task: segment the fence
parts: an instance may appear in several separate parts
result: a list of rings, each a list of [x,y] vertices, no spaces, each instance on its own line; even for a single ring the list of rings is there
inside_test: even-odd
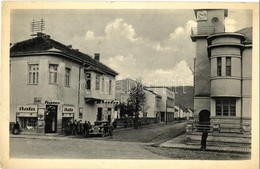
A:
[[[134,118],[130,117],[126,118],[118,119],[114,120],[116,121],[116,125],[113,126],[116,128],[121,128],[134,127]],[[138,125],[141,126],[146,125],[159,123],[159,120],[156,118],[143,117],[139,117],[138,120]]]

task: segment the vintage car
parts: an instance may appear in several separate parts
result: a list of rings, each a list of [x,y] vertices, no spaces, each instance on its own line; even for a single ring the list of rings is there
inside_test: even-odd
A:
[[[109,121],[96,121],[95,123],[94,121],[94,126],[93,124],[89,130],[89,135],[99,135],[103,137],[107,136],[108,135],[109,135],[108,129],[109,127]]]

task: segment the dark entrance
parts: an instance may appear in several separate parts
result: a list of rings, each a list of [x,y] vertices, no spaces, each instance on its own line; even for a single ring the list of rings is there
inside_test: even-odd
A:
[[[108,121],[111,122],[111,112],[112,112],[111,108],[109,108],[107,109],[108,113]]]
[[[47,105],[46,108],[47,112],[46,110],[45,117],[45,133],[56,133],[57,131],[57,107],[59,106],[55,105]]]
[[[103,109],[102,108],[98,108],[97,117],[97,121],[101,121],[102,119],[102,111]]]
[[[199,129],[202,130],[206,129],[209,130],[210,128],[210,111],[209,111],[205,109],[201,111],[200,110],[199,117]]]

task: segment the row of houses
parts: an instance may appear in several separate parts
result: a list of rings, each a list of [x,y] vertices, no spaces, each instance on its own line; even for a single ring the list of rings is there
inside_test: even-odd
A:
[[[184,119],[193,115],[192,109],[189,109],[182,106],[180,104],[176,105],[176,92],[173,87],[161,86],[143,86],[143,90],[145,94],[145,104],[147,105],[145,109],[140,114],[141,117],[146,117],[157,118],[159,122],[171,122],[179,118]],[[139,82],[132,79],[126,78],[128,79],[118,80],[116,82],[116,101],[117,99],[121,103],[127,104],[130,96],[130,90],[135,88]]]
[[[50,38],[50,36],[39,32],[36,37],[10,45],[10,94],[11,98],[10,111],[10,122],[18,121],[23,129],[36,132],[45,133],[60,133],[66,124],[75,120],[84,122],[89,120],[92,124],[96,121],[113,121],[117,118],[120,118],[120,109],[116,106],[120,103],[126,103],[129,96],[130,87],[136,84],[136,81],[129,79],[116,81],[116,77],[118,73],[107,66],[100,61],[100,54],[96,53],[92,56],[83,53],[76,49],[72,49],[72,45],[65,45]],[[149,117],[158,118],[159,121],[164,122],[173,121],[177,116],[174,111],[182,112],[175,106],[175,97],[174,93],[169,87],[154,87],[144,88],[146,98],[147,110],[141,113],[141,117]],[[180,112],[179,117],[184,116]]]

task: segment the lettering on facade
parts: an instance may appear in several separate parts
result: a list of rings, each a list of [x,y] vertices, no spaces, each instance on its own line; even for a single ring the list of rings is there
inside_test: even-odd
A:
[[[36,113],[37,111],[37,105],[18,105],[17,108],[17,112],[23,112]]]
[[[63,106],[63,113],[74,113],[75,107],[73,106]]]
[[[60,103],[60,101],[47,101],[46,99],[45,104],[48,105],[59,105]]]

